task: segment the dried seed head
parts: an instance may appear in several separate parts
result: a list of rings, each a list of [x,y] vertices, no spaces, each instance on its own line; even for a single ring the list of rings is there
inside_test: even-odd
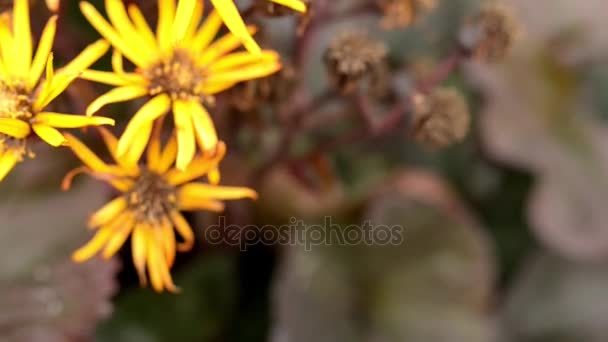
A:
[[[290,93],[294,88],[296,80],[296,76],[294,68],[290,65],[286,63],[279,72],[273,74],[267,77],[241,82],[229,90],[229,99],[231,105],[237,110],[241,112],[250,112],[265,104],[275,105],[288,98]]]
[[[466,51],[474,58],[488,62],[498,62],[506,57],[519,31],[517,23],[510,8],[498,3],[493,3],[481,9],[479,13],[473,17],[466,20],[461,30],[459,38],[461,46]]]
[[[330,80],[334,85],[344,93],[349,93],[356,89],[362,79],[366,77],[375,77],[377,72],[384,62],[387,54],[386,46],[382,42],[373,40],[364,34],[355,32],[344,32],[336,37],[330,44],[325,53],[324,59]]]
[[[416,142],[436,148],[443,148],[462,140],[466,135],[469,129],[470,123],[470,116],[466,102],[462,95],[457,90],[446,88],[437,88],[429,95],[417,94],[413,96],[413,119],[412,123],[414,138]]]
[[[389,30],[407,27],[413,23],[418,19],[433,9],[437,6],[437,0],[377,0],[377,3],[383,14],[380,25],[384,29]]]

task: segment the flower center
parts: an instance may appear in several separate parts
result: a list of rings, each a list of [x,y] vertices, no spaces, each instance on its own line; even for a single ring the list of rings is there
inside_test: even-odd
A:
[[[0,118],[7,118],[20,119],[26,121],[32,117],[31,108],[31,103],[28,94],[23,86],[19,85],[9,85],[1,81],[0,82]]]
[[[19,84],[15,85],[10,85],[0,80],[0,118],[9,118],[22,120],[28,122],[33,117],[29,95],[26,91],[24,86]],[[0,133],[0,152],[11,151],[19,156],[19,160],[27,151],[25,139],[18,139],[2,133]]]
[[[205,73],[204,69],[197,66],[195,60],[185,51],[176,50],[171,58],[160,62],[142,71],[142,75],[150,81],[149,88],[150,95],[156,95],[160,93],[166,93],[174,100],[178,99],[187,100],[191,99],[206,100],[211,97],[203,93],[202,89],[205,81]]]
[[[174,187],[167,183],[161,176],[144,168],[136,180],[132,189],[126,194],[128,203],[130,209],[135,215],[135,219],[139,222],[145,222],[153,225],[157,225],[163,222],[169,215],[170,211],[174,209],[176,200],[175,191]]]

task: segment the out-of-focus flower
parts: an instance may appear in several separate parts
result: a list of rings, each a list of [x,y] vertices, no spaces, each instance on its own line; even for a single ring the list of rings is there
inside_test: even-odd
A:
[[[214,151],[218,141],[214,125],[202,102],[214,100],[212,95],[227,89],[239,82],[266,76],[275,72],[281,68],[278,53],[266,49],[259,54],[244,52],[232,52],[242,44],[237,36],[228,34],[214,42],[214,38],[220,28],[222,21],[218,14],[213,11],[199,28],[203,12],[202,2],[197,0],[181,0],[176,7],[174,0],[159,0],[159,17],[156,35],[152,32],[139,8],[134,5],[129,5],[128,14],[121,0],[106,0],[106,9],[112,24],[108,23],[91,4],[82,1],[81,10],[91,23],[116,48],[112,59],[114,72],[88,70],[83,73],[83,78],[115,86],[116,88],[100,96],[87,107],[87,114],[91,115],[106,104],[130,100],[147,95],[153,96],[132,118],[118,144],[117,154],[123,157],[138,140],[148,141],[154,121],[172,109],[177,130],[178,150],[176,166],[183,171],[196,155],[196,142],[203,151]],[[124,72],[122,64],[124,55],[138,67],[134,72]],[[256,29],[249,26],[250,33]]]
[[[126,240],[131,235],[133,261],[142,285],[147,283],[146,270],[153,288],[158,292],[168,290],[173,292],[178,291],[172,280],[169,270],[174,262],[176,251],[189,251],[194,243],[194,234],[190,226],[179,211],[206,210],[221,212],[225,206],[221,200],[248,198],[257,199],[257,193],[249,188],[221,186],[191,181],[206,175],[212,170],[216,169],[225,154],[225,144],[218,142],[214,155],[202,155],[196,158],[185,171],[181,171],[171,167],[175,160],[177,152],[177,143],[174,136],[161,150],[160,125],[158,123],[147,150],[147,163],[140,166],[138,162],[146,146],[146,141],[138,140],[138,145],[130,149],[128,153],[119,157],[117,153],[118,140],[108,131],[101,128],[102,136],[116,164],[112,165],[105,163],[80,141],[72,135],[66,135],[71,148],[86,166],[74,170],[65,177],[63,188],[69,189],[72,178],[77,174],[85,172],[108,183],[122,194],[115,198],[93,214],[89,219],[88,226],[98,230],[94,237],[84,246],[73,253],[73,261],[80,262],[87,260],[102,250],[101,254],[105,258],[110,258],[119,250]],[[174,230],[182,237],[183,242],[177,242]]]
[[[233,0],[211,0],[212,3],[227,27],[235,36],[239,38],[248,51],[258,54],[262,51],[259,46],[253,38],[247,28]],[[304,14],[307,10],[307,6],[305,2],[301,0],[255,0],[258,2],[265,2],[268,7],[278,11],[277,5],[282,6]]]
[[[429,95],[417,94],[413,95],[413,110],[412,127],[414,138],[417,142],[422,144],[437,148],[443,148],[448,146],[463,139],[468,132],[470,124],[470,116],[467,104],[462,95],[457,90],[446,88],[436,88]]]
[[[324,58],[330,80],[336,88],[340,89],[344,93],[348,93],[354,91],[361,80],[367,76],[373,76],[380,68],[385,60],[387,49],[383,42],[377,41],[360,32],[344,32],[332,40],[326,51]]]
[[[488,62],[496,62],[500,61],[506,57],[519,31],[519,27],[510,8],[500,3],[493,3],[482,8],[479,13],[465,22],[461,30],[459,38],[462,48],[474,58]]]
[[[46,4],[48,9],[53,12],[57,12],[59,9],[60,4],[60,0],[45,0]]]
[[[27,139],[34,133],[47,143],[56,147],[62,145],[65,141],[64,136],[56,128],[75,128],[95,125],[114,124],[114,120],[104,117],[90,117],[42,111],[46,106],[64,91],[75,78],[79,76],[79,71],[87,68],[106,52],[109,46],[105,41],[99,41],[89,46],[68,65],[54,73],[51,49],[55,35],[57,17],[53,16],[46,24],[37,49],[34,54],[30,25],[29,4],[28,0],[15,0],[11,19],[9,14],[5,13],[0,18],[0,181],[4,178],[17,163],[23,160],[25,154],[32,156],[27,146]],[[40,80],[46,68],[45,80]]]
[[[376,0],[383,14],[383,16],[380,22],[380,26],[385,29],[389,30],[406,27],[410,25],[423,15],[432,10],[437,6],[437,0]]]

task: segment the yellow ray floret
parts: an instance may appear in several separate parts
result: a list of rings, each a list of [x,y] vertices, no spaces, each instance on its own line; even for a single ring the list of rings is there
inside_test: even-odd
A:
[[[175,134],[161,149],[160,124],[158,120],[147,148],[146,162],[133,164],[133,160],[140,161],[144,149],[138,149],[136,153],[118,156],[117,152],[118,140],[108,131],[102,128],[100,130],[110,153],[114,158],[114,164],[106,164],[73,135],[66,135],[69,145],[86,166],[69,173],[64,181],[64,188],[69,188],[72,179],[76,174],[84,172],[107,182],[122,193],[91,215],[87,225],[97,231],[93,238],[73,254],[73,261],[82,262],[99,253],[105,258],[111,258],[121,247],[130,235],[133,261],[142,285],[147,284],[148,278],[152,286],[158,293],[167,290],[173,292],[178,291],[169,272],[177,251],[187,251],[192,248],[194,241],[194,234],[190,225],[180,212],[196,210],[222,211],[224,207],[223,201],[246,198],[257,198],[256,192],[248,188],[223,186],[194,181],[216,170],[225,153],[225,145],[219,141],[213,154],[200,155],[183,171],[171,167],[177,155],[177,146]]]
[[[105,0],[109,22],[87,1],[80,4],[82,12],[99,33],[112,44],[115,50],[112,60],[113,72],[86,70],[81,77],[94,81],[111,85],[115,87],[92,102],[87,109],[87,114],[91,115],[107,104],[126,101],[148,95],[152,99],[134,115],[119,143],[117,153],[121,156],[131,150],[137,139],[148,141],[151,123],[172,110],[177,130],[178,151],[176,166],[183,171],[189,165],[198,148],[202,151],[214,151],[218,140],[213,122],[204,104],[213,102],[213,95],[229,88],[240,82],[267,76],[279,70],[281,66],[277,52],[266,50],[254,55],[249,52],[235,51],[242,45],[240,36],[230,33],[214,41],[222,22],[218,14],[212,11],[202,23],[203,8],[200,0],[159,0],[159,16],[156,32],[152,31],[139,9],[131,4],[127,9],[121,0]],[[129,59],[137,68],[129,73],[123,69],[123,56]],[[245,28],[248,35],[256,31],[254,27]]]
[[[239,38],[248,51],[256,54],[260,53],[261,49],[246,28],[246,25],[235,4],[232,0],[211,0],[212,4],[218,12],[225,24],[232,33]],[[270,1],[302,13],[306,12],[307,8],[306,4],[300,0],[268,0]]]
[[[57,16],[51,17],[45,25],[36,50],[34,51],[30,27],[29,0],[14,0],[13,5],[13,16],[12,20],[5,14],[0,17],[0,181],[4,178],[11,170],[28,152],[27,140],[34,134],[52,146],[59,146],[65,143],[65,138],[58,129],[115,124],[113,119],[102,117],[91,117],[49,112],[45,112],[44,108],[64,91],[75,78],[104,54],[109,49],[109,44],[103,40],[90,45],[78,56],[64,67],[55,72],[53,68],[53,60],[51,50],[56,30]]]

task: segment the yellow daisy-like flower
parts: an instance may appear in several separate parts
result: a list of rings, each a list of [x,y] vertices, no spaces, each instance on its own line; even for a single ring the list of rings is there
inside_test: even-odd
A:
[[[92,114],[106,104],[129,100],[147,95],[153,96],[132,118],[118,144],[117,153],[122,157],[139,140],[148,141],[153,121],[172,109],[178,140],[177,168],[184,170],[195,156],[197,142],[202,151],[214,151],[218,140],[214,125],[202,102],[213,100],[212,95],[231,87],[236,83],[269,75],[280,69],[279,56],[275,51],[263,51],[258,55],[247,52],[232,52],[241,45],[239,38],[231,34],[213,41],[222,23],[220,17],[212,12],[199,28],[203,12],[202,0],[180,0],[176,6],[175,0],[159,0],[159,15],[156,36],[151,30],[137,6],[130,5],[127,10],[121,0],[106,0],[105,5],[111,24],[106,21],[91,4],[81,1],[81,10],[90,22],[116,49],[112,59],[114,72],[88,70],[83,74],[83,78],[111,85],[116,87],[92,102],[87,110],[87,114]],[[122,62],[123,54],[137,66],[135,72],[124,72]]]
[[[234,35],[240,38],[243,44],[250,52],[259,54],[261,51],[260,47],[250,34],[236,6],[232,0],[211,0],[212,3],[227,27]],[[306,3],[301,0],[267,0],[269,1],[292,9],[297,12],[304,13],[307,11]]]
[[[51,17],[46,24],[35,53],[33,51],[28,0],[15,0],[13,4],[12,19],[8,13],[0,15],[0,179],[1,181],[28,152],[27,139],[34,133],[47,143],[55,147],[64,144],[65,138],[56,128],[76,128],[94,125],[115,124],[112,119],[101,117],[89,117],[42,111],[50,102],[62,93],[75,78],[79,76],[79,71],[87,68],[105,53],[110,46],[104,41],[99,41],[89,46],[71,62],[55,74],[53,70],[51,49],[56,31],[57,16]],[[46,68],[45,80],[40,80]]]
[[[197,157],[184,172],[171,167],[175,160],[177,151],[177,143],[175,137],[171,138],[165,148],[161,150],[159,128],[153,135],[147,150],[147,164],[137,165],[145,146],[139,145],[121,157],[117,156],[117,139],[108,131],[102,128],[102,136],[117,165],[108,165],[101,160],[78,139],[70,135],[66,135],[71,148],[87,167],[74,170],[67,175],[63,185],[64,189],[69,188],[73,176],[84,171],[107,182],[122,194],[94,213],[89,219],[88,227],[99,229],[91,241],[73,253],[73,261],[82,262],[92,257],[103,249],[101,253],[104,258],[111,258],[131,234],[132,253],[133,261],[142,285],[147,284],[146,269],[153,288],[159,293],[165,289],[173,292],[177,291],[169,272],[177,251],[189,251],[194,243],[194,233],[180,211],[207,210],[219,212],[225,207],[221,200],[248,198],[257,199],[256,192],[248,188],[221,186],[192,181],[203,176],[217,167],[225,153],[225,145],[219,141],[215,154]],[[175,230],[183,241],[176,242]]]

